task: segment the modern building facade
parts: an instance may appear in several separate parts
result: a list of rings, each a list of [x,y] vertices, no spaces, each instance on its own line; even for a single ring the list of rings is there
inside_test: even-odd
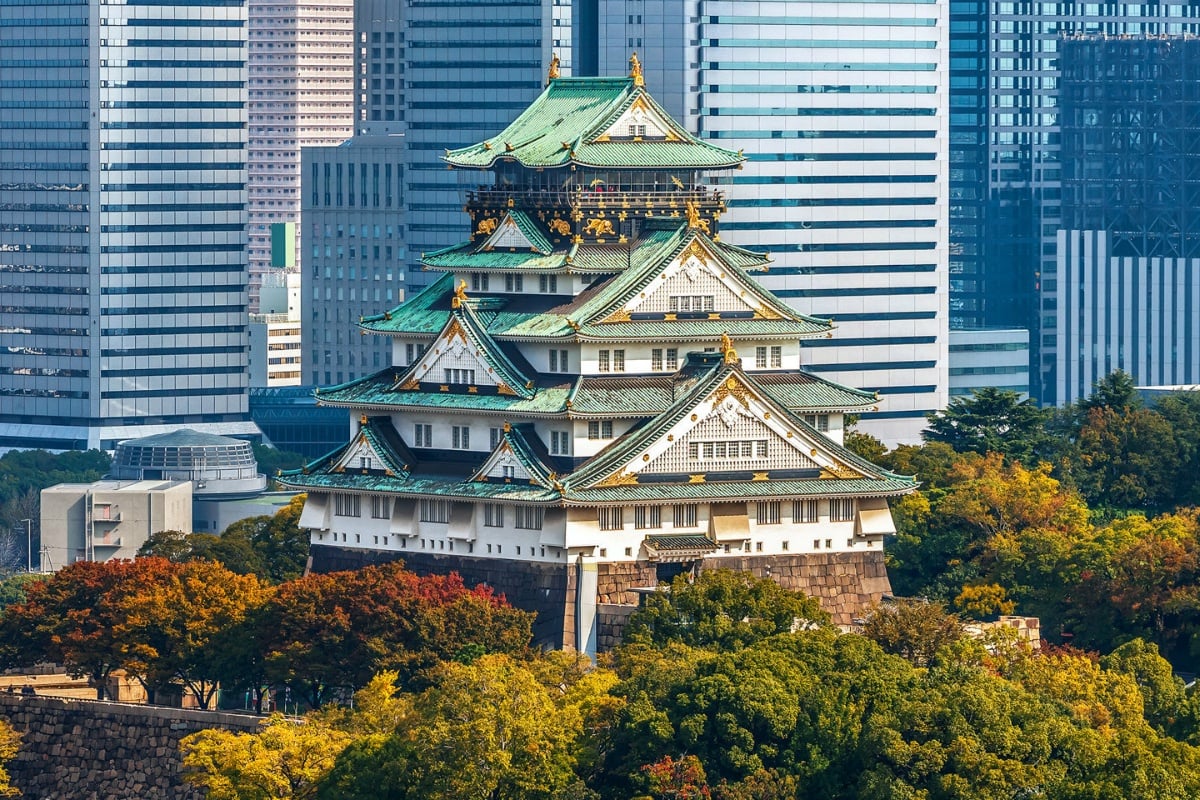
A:
[[[246,7],[221,0],[196,0],[185,5],[102,4],[97,0],[4,4],[0,29],[0,139],[0,448],[111,448],[121,439],[184,425],[227,433],[254,433],[247,409],[246,169]]]
[[[981,388],[996,388],[1017,393],[1024,398],[1029,396],[1030,387],[1028,330],[1023,329],[984,329],[950,330],[950,398],[969,396]]]
[[[1076,36],[1060,41],[1059,128],[1061,132],[1062,222],[1057,241],[1057,271],[1061,282],[1056,301],[1057,372],[1056,397],[1065,404],[1090,395],[1093,384],[1115,370],[1124,370],[1140,385],[1176,385],[1200,383],[1200,88],[1200,40],[1192,37],[1126,37]]]
[[[1058,273],[1057,236],[1062,223],[1059,107],[1059,53],[1064,37],[1093,34],[1111,37],[1200,33],[1200,6],[1119,1],[1111,3],[959,0],[951,4],[951,306],[953,327],[992,326],[1030,329],[1032,395],[1047,405],[1066,401],[1056,393],[1059,385],[1058,298],[1060,290],[1072,291]]]
[[[881,397],[801,370],[802,342],[832,336],[829,320],[799,313],[750,277],[773,266],[768,257],[725,241],[726,196],[706,185],[706,174],[737,169],[743,155],[691,135],[648,95],[636,57],[628,78],[566,78],[552,68],[545,91],[500,134],[445,154],[445,165],[491,180],[466,195],[470,240],[423,255],[423,264],[438,279],[404,304],[362,319],[359,328],[392,344],[391,364],[363,378],[318,390],[317,402],[349,411],[351,437],[343,447],[278,480],[308,495],[300,525],[310,529],[314,569],[325,570],[401,558],[415,571],[458,571],[469,583],[486,582],[521,607],[538,611],[534,634],[540,644],[590,652],[609,646],[642,591],[684,572],[723,566],[756,572],[815,596],[844,623],[888,590],[881,540],[894,530],[886,498],[914,490],[915,481],[881,470],[841,447],[845,414],[878,411]]]
[[[313,385],[342,382],[374,372],[389,363],[390,351],[385,341],[360,335],[357,324],[361,317],[404,300],[406,290],[405,197],[403,179],[405,169],[403,136],[357,136],[339,147],[306,148],[303,153],[304,189],[303,215],[305,231],[301,254],[302,271],[301,310],[303,382]]]
[[[259,307],[259,290],[265,274],[271,269],[272,225],[299,221],[301,206],[301,148],[336,145],[352,136],[354,116],[353,73],[354,56],[353,29],[354,3],[350,0],[248,0],[248,186],[250,293],[251,310],[267,311]],[[299,234],[303,227],[297,226],[291,230]]]
[[[250,314],[249,358],[250,362],[250,387],[263,387],[300,386],[303,380],[301,301],[301,276],[299,272],[273,270],[262,276],[259,295],[261,312]]]
[[[948,119],[948,3],[939,0],[879,3],[761,2],[660,0],[600,0],[596,17],[599,72],[620,70],[631,48],[637,50],[651,85],[662,88],[663,103],[691,132],[715,144],[745,151],[745,167],[728,179],[728,210],[721,229],[751,249],[772,254],[772,268],[758,280],[801,312],[831,315],[839,329],[833,339],[805,343],[804,368],[838,381],[879,391],[888,401],[879,412],[863,414],[862,427],[889,442],[917,441],[927,413],[944,407],[948,397]]]

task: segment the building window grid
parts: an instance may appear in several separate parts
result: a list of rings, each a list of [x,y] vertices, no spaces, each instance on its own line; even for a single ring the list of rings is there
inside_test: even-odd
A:
[[[353,517],[361,517],[361,497],[358,495],[347,495],[339,494],[335,496],[335,505],[334,512],[336,516]]]
[[[793,520],[798,523],[816,523],[819,519],[818,500],[799,500],[793,502]]]
[[[504,506],[499,504],[489,504],[484,504],[484,523],[485,527],[494,527],[498,528],[504,526]]]
[[[540,507],[531,507],[517,506],[515,509],[515,527],[519,529],[532,530],[541,530],[543,526],[544,516],[544,509]]]
[[[379,496],[372,496],[372,518],[377,519],[386,519],[390,517],[391,507],[391,498]]]
[[[598,510],[598,519],[600,530],[608,531],[619,530],[623,528],[623,507],[605,507]]]
[[[692,528],[697,527],[698,521],[698,506],[695,504],[685,504],[673,506],[673,527],[678,528]]]
[[[603,421],[590,421],[588,424],[588,440],[594,440],[609,439],[613,438],[613,424],[611,420],[605,420]]]
[[[760,501],[756,503],[756,522],[760,525],[773,525],[781,523],[781,503],[778,501]]]
[[[854,518],[855,508],[855,501],[851,498],[842,498],[830,500],[830,518],[831,522],[845,522],[850,521]]]
[[[421,499],[419,503],[419,518],[421,522],[440,523],[448,523],[450,514],[450,501],[427,499]]]
[[[416,423],[414,426],[414,446],[419,447],[428,448],[432,447],[432,424]]]
[[[634,525],[636,529],[657,529],[662,527],[662,506],[636,506],[634,509]]]

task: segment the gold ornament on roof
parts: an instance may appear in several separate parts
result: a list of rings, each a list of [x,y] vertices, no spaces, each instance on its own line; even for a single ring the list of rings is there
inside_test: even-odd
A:
[[[689,200],[686,204],[686,210],[689,229],[697,229],[706,234],[710,234],[709,221],[701,217],[697,204]]]
[[[560,77],[560,60],[557,54],[553,54],[549,64],[548,75],[548,79],[551,80],[556,79]]]
[[[590,235],[600,236],[614,233],[614,229],[611,221],[606,219],[596,218],[590,218],[587,223],[584,229],[584,233]]]
[[[722,334],[721,339],[721,348],[724,358],[725,364],[735,364],[739,363],[739,358],[727,332]]]
[[[476,234],[490,235],[496,230],[497,222],[495,218],[487,218],[480,220],[476,230]]]
[[[466,290],[467,284],[465,280],[461,280],[455,291],[454,296],[451,301],[452,307],[454,309],[458,309],[467,299]]]
[[[633,52],[629,60],[630,68],[630,76],[633,80],[634,85],[639,87],[644,86],[644,78],[641,63],[637,56],[636,52]]]
[[[554,219],[550,221],[549,226],[550,230],[560,235],[568,235],[570,232],[570,226],[564,219]]]

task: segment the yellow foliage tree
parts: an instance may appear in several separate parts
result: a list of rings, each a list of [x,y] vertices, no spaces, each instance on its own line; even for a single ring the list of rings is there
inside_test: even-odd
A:
[[[12,728],[7,722],[0,720],[0,796],[7,797],[19,796],[21,792],[11,784],[11,776],[7,768],[8,763],[12,761],[18,753],[21,740],[21,735]]]
[[[329,772],[338,756],[353,739],[352,735],[331,725],[324,716],[314,715],[304,721],[273,715],[258,733],[236,733],[219,730],[204,730],[186,737],[181,743],[185,779],[194,785],[206,789],[209,800],[309,800],[315,797],[320,780]]]

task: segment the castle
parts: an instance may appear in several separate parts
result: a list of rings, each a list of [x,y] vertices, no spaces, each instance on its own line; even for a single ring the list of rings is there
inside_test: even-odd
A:
[[[423,256],[424,268],[445,274],[408,302],[359,322],[363,332],[392,338],[392,368],[317,392],[318,403],[351,412],[349,443],[279,480],[309,494],[300,524],[311,531],[313,568],[322,571],[401,557],[416,572],[458,570],[469,583],[486,582],[538,615],[534,637],[543,645],[591,652],[608,647],[641,592],[684,571],[725,566],[761,574],[815,596],[843,624],[890,589],[883,563],[883,537],[895,531],[886,498],[913,491],[916,482],[875,466],[842,447],[845,417],[877,407],[877,395],[826,381],[801,370],[801,339],[832,336],[832,321],[798,314],[747,274],[768,269],[769,257],[720,240],[723,195],[703,184],[704,174],[739,168],[743,155],[698,140],[672,120],[646,91],[635,55],[627,78],[563,78],[553,65],[545,91],[503,133],[444,155],[449,168],[491,174],[492,181],[467,193],[470,240]]]

